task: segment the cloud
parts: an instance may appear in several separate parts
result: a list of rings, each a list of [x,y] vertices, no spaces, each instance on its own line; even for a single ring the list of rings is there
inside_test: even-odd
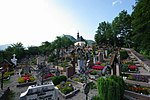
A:
[[[114,6],[118,3],[121,4],[122,2],[122,0],[114,0],[116,1],[112,2],[113,7]]]

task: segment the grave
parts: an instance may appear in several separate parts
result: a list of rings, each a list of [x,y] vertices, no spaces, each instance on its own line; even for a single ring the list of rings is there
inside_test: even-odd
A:
[[[17,59],[14,57],[17,55],[13,54],[13,59],[12,57],[11,61],[16,67],[17,63]]]

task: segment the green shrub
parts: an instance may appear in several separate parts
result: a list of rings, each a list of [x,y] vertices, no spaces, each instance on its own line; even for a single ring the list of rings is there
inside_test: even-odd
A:
[[[90,89],[97,89],[97,87],[95,83],[94,82],[90,82]]]
[[[106,63],[102,63],[101,66],[106,66]]]
[[[98,95],[99,93],[100,100],[121,100],[123,97],[124,92],[125,84],[122,78],[117,76],[111,76],[105,79],[103,78],[99,78],[97,81]]]
[[[73,78],[73,80],[79,82],[79,78]]]
[[[36,79],[32,76],[31,75],[29,81],[32,82]]]
[[[68,80],[67,79],[67,77],[63,75],[61,76],[59,76],[61,82],[64,81]]]
[[[67,87],[63,87],[61,90],[62,93],[67,94],[74,90],[73,87],[65,86]]]
[[[72,83],[70,82],[65,82],[65,85],[70,86],[68,85]]]
[[[14,71],[9,71],[11,72],[5,72],[4,75],[6,74],[9,75],[14,75]]]
[[[128,58],[128,54],[127,51],[123,50],[120,51],[120,56],[121,60],[126,59]]]
[[[19,77],[18,79],[18,83],[24,83],[26,81],[22,78],[24,77]]]
[[[93,96],[92,96],[91,100],[101,100],[99,96],[97,95]]]
[[[95,71],[94,69],[93,71],[89,73],[92,75],[96,75],[97,73],[96,69]]]
[[[59,84],[63,81],[66,81],[67,79],[67,77],[63,75],[64,76],[56,76],[52,77],[52,80],[55,86]]]
[[[122,72],[127,72],[128,70],[128,64],[122,64],[121,69]]]

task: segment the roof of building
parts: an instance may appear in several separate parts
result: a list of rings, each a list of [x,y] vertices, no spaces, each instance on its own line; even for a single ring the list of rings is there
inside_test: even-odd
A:
[[[85,41],[81,35],[76,41],[77,42],[85,42]]]

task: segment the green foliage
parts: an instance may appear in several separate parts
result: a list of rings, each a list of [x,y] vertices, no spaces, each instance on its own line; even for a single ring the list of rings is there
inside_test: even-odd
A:
[[[80,79],[78,78],[73,78],[73,80],[79,82]]]
[[[48,57],[48,62],[54,62],[56,59],[56,55],[52,54]]]
[[[100,100],[121,100],[122,97],[123,99],[124,90],[125,86],[124,88],[125,84],[122,78],[117,76],[111,76],[105,79],[103,78],[99,78],[97,81],[98,95],[99,93]]]
[[[128,70],[128,64],[122,64],[121,67],[121,71],[123,72],[127,72]]]
[[[98,34],[95,34],[95,40],[98,45],[99,43],[99,45],[104,43],[105,45],[109,39],[109,41],[111,41],[113,36],[112,37],[111,24],[108,22],[104,22],[106,21],[99,23],[99,25],[96,32]]]
[[[72,87],[71,82],[65,82],[65,83],[57,85],[58,88],[62,93],[67,94],[74,90],[73,85]]]
[[[5,72],[3,76],[3,78],[7,78],[15,73],[13,72],[15,71],[11,71],[9,72]],[[2,77],[0,74],[0,79]]]
[[[66,81],[67,79],[67,77],[63,75],[61,76],[56,76],[52,77],[52,80],[55,86],[59,84],[63,81]]]
[[[125,83],[122,77],[113,75],[114,76],[110,76],[111,80],[112,79],[117,83],[118,83],[119,86],[116,88],[120,90],[117,91],[120,91],[116,93],[119,93],[120,97],[122,98],[124,94],[125,84]]]
[[[101,66],[106,66],[106,63],[102,63]]]
[[[108,89],[108,88],[106,84],[107,83],[105,79],[103,78],[99,78],[97,81],[97,85],[99,97],[102,99],[100,100],[107,100],[107,95],[106,97]]]
[[[112,30],[114,38],[114,40],[115,44],[119,46],[123,46],[124,44],[128,44],[128,45],[131,43],[127,42],[131,39],[129,37],[131,33],[131,16],[127,13],[128,12],[124,10],[122,11],[121,11],[117,17],[116,16],[112,22]]]
[[[61,90],[62,93],[67,94],[74,90],[73,87],[65,86],[67,87],[63,87]]]
[[[95,71],[94,69],[93,71],[89,73],[92,75],[96,75],[97,73],[96,69]]]
[[[30,76],[29,82],[33,82],[35,79],[33,76]]]
[[[126,59],[128,58],[128,54],[126,50],[121,50],[120,52],[120,56],[121,60]]]
[[[91,100],[101,100],[101,98],[97,95],[96,95],[92,97]]]
[[[96,83],[92,82],[88,83],[90,84],[90,89],[97,89]]]
[[[135,46],[136,49],[140,51],[140,50],[149,51],[150,51],[150,41],[149,43],[150,37],[150,16],[149,18],[150,14],[150,0],[138,0],[138,1],[135,7],[134,6],[134,10],[132,14],[132,23],[133,31],[132,38],[134,42]]]
[[[25,81],[23,77],[19,77],[18,79],[18,83],[24,83]]]
[[[68,62],[67,61],[63,61],[60,65],[62,67],[66,68],[68,66]]]

